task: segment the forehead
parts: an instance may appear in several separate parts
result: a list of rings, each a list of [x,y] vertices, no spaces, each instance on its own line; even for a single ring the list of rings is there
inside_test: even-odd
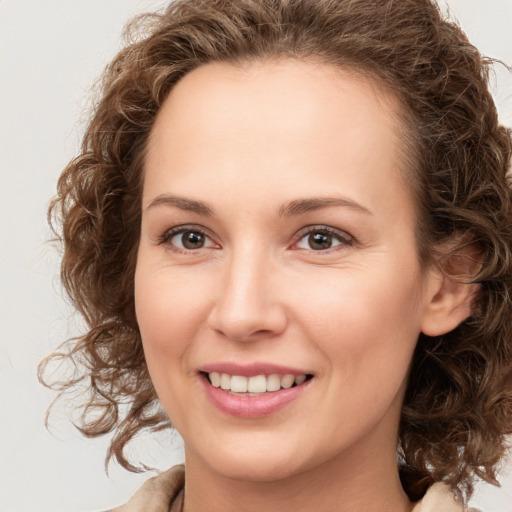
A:
[[[263,194],[268,198],[271,193],[269,186],[275,182],[277,176],[296,182],[299,178],[305,189],[292,188],[295,195],[309,195],[316,187],[323,196],[329,183],[341,171],[345,180],[340,185],[349,189],[356,200],[359,193],[381,195],[382,191],[375,187],[369,191],[367,184],[390,182],[385,173],[393,172],[393,182],[401,181],[402,128],[399,101],[386,89],[358,73],[323,64],[288,59],[274,62],[256,62],[238,66],[222,63],[207,64],[189,73],[174,87],[157,116],[148,147],[144,193],[145,201],[163,191],[157,189],[165,182],[175,192],[189,195],[190,183],[199,192],[214,187],[220,176],[233,184],[243,181],[256,195]]]
[[[370,110],[372,115],[379,115],[387,121],[388,129],[394,132],[399,131],[402,108],[397,98],[374,78],[353,70],[320,63],[295,59],[279,59],[281,60],[248,62],[238,65],[215,62],[204,65],[188,73],[175,85],[161,108],[156,120],[153,133],[163,124],[171,122],[214,131],[223,123],[225,128],[230,122],[243,129],[243,122],[252,123],[252,136],[256,136],[256,130],[270,132],[282,129],[291,134],[308,129],[312,121],[319,121],[327,126],[330,117],[345,113],[350,116],[349,102],[357,103],[361,120]],[[213,112],[222,114],[222,116],[208,116]],[[372,127],[369,123],[365,130],[370,131]]]

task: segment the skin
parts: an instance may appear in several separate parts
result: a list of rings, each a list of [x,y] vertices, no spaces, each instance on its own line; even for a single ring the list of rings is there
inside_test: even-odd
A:
[[[421,269],[414,235],[415,206],[401,168],[399,102],[368,79],[348,71],[302,61],[286,60],[237,66],[212,63],[192,71],[176,85],[159,112],[149,144],[145,170],[141,235],[135,282],[136,311],[149,370],[162,405],[185,441],[186,465],[185,511],[380,511],[404,512],[413,509],[399,482],[396,458],[399,418],[412,354],[420,331],[433,335],[452,329],[468,315],[467,291],[448,281],[437,268]],[[277,412],[261,418],[238,418],[218,410],[207,397],[198,370],[204,365],[218,362],[284,364],[314,375],[312,381],[296,400]],[[183,249],[181,234],[169,234],[169,230],[180,226],[207,234],[203,248]],[[308,233],[333,229],[332,247],[318,251],[309,245]],[[299,200],[332,198],[338,202],[308,202],[309,208],[292,208]]]

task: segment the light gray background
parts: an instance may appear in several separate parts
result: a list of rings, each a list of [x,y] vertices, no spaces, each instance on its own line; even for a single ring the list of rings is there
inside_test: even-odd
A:
[[[46,241],[50,235],[45,219],[45,212],[61,169],[77,151],[91,84],[121,45],[120,34],[125,21],[135,14],[160,7],[164,0],[0,0],[0,366],[0,511],[5,512],[74,512],[104,510],[126,500],[149,474],[133,475],[113,465],[108,478],[102,467],[108,439],[85,440],[69,426],[67,409],[57,409],[51,433],[44,429],[44,413],[54,395],[37,384],[36,363],[77,330],[77,322],[63,299],[58,282],[58,252]],[[484,54],[512,63],[512,0],[449,0],[450,7],[472,40]],[[179,441],[161,435],[158,439],[141,439],[132,450],[147,462],[163,469],[183,459]],[[501,478],[502,490],[482,485],[472,503],[488,512],[512,512],[512,463],[508,463]],[[496,94],[502,122],[512,127],[512,75],[498,67]]]

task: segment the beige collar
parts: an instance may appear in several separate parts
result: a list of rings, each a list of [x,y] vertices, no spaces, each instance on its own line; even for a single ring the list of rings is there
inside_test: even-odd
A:
[[[422,500],[416,504],[412,511],[413,512],[464,512],[464,509],[461,503],[456,500],[453,494],[448,486],[442,483],[436,483],[430,487]],[[478,512],[477,510],[471,509],[467,512]]]
[[[184,465],[178,465],[162,473],[156,477],[150,478],[125,505],[112,510],[111,512],[153,512],[181,512],[183,507],[184,471]],[[463,506],[454,497],[448,486],[442,483],[436,483],[430,487],[423,499],[415,505],[412,512],[465,512]],[[479,512],[475,509],[470,509],[466,512]]]

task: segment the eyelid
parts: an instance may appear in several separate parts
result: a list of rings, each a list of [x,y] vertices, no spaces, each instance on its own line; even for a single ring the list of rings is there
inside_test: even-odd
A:
[[[305,236],[315,232],[323,232],[328,234],[340,241],[342,246],[352,246],[356,244],[356,239],[346,231],[326,225],[318,224],[304,227],[295,234],[293,243],[292,244],[292,248],[298,244]],[[321,251],[314,251],[311,248],[311,252],[324,253],[324,254],[335,249],[340,246],[337,246]],[[301,248],[296,250],[302,250]]]
[[[326,225],[320,224],[316,224],[303,227],[294,235],[291,249],[304,250],[295,247],[304,237],[314,232],[323,232],[328,234],[340,242],[340,246],[338,245],[328,249],[318,251],[310,250],[317,253],[327,253],[333,250],[337,250],[337,247],[344,246],[352,246],[357,243],[356,239],[346,231]],[[157,245],[163,245],[168,244],[173,251],[182,253],[197,252],[203,249],[211,249],[211,247],[205,247],[198,249],[183,249],[170,244],[171,239],[177,235],[188,231],[197,232],[203,235],[215,245],[220,247],[211,234],[210,230],[200,225],[194,224],[184,224],[171,227],[158,236],[157,241]]]
[[[164,231],[163,234],[158,236],[157,241],[157,245],[162,245],[169,244],[169,245],[173,251],[183,253],[193,252],[197,252],[203,249],[208,249],[211,247],[206,247],[194,250],[189,250],[180,248],[175,246],[171,246],[170,242],[173,237],[181,233],[189,232],[196,232],[201,234],[211,241],[214,244],[218,246],[219,245],[214,239],[209,230],[204,227],[200,225],[194,224],[186,224],[182,225],[174,226]]]

